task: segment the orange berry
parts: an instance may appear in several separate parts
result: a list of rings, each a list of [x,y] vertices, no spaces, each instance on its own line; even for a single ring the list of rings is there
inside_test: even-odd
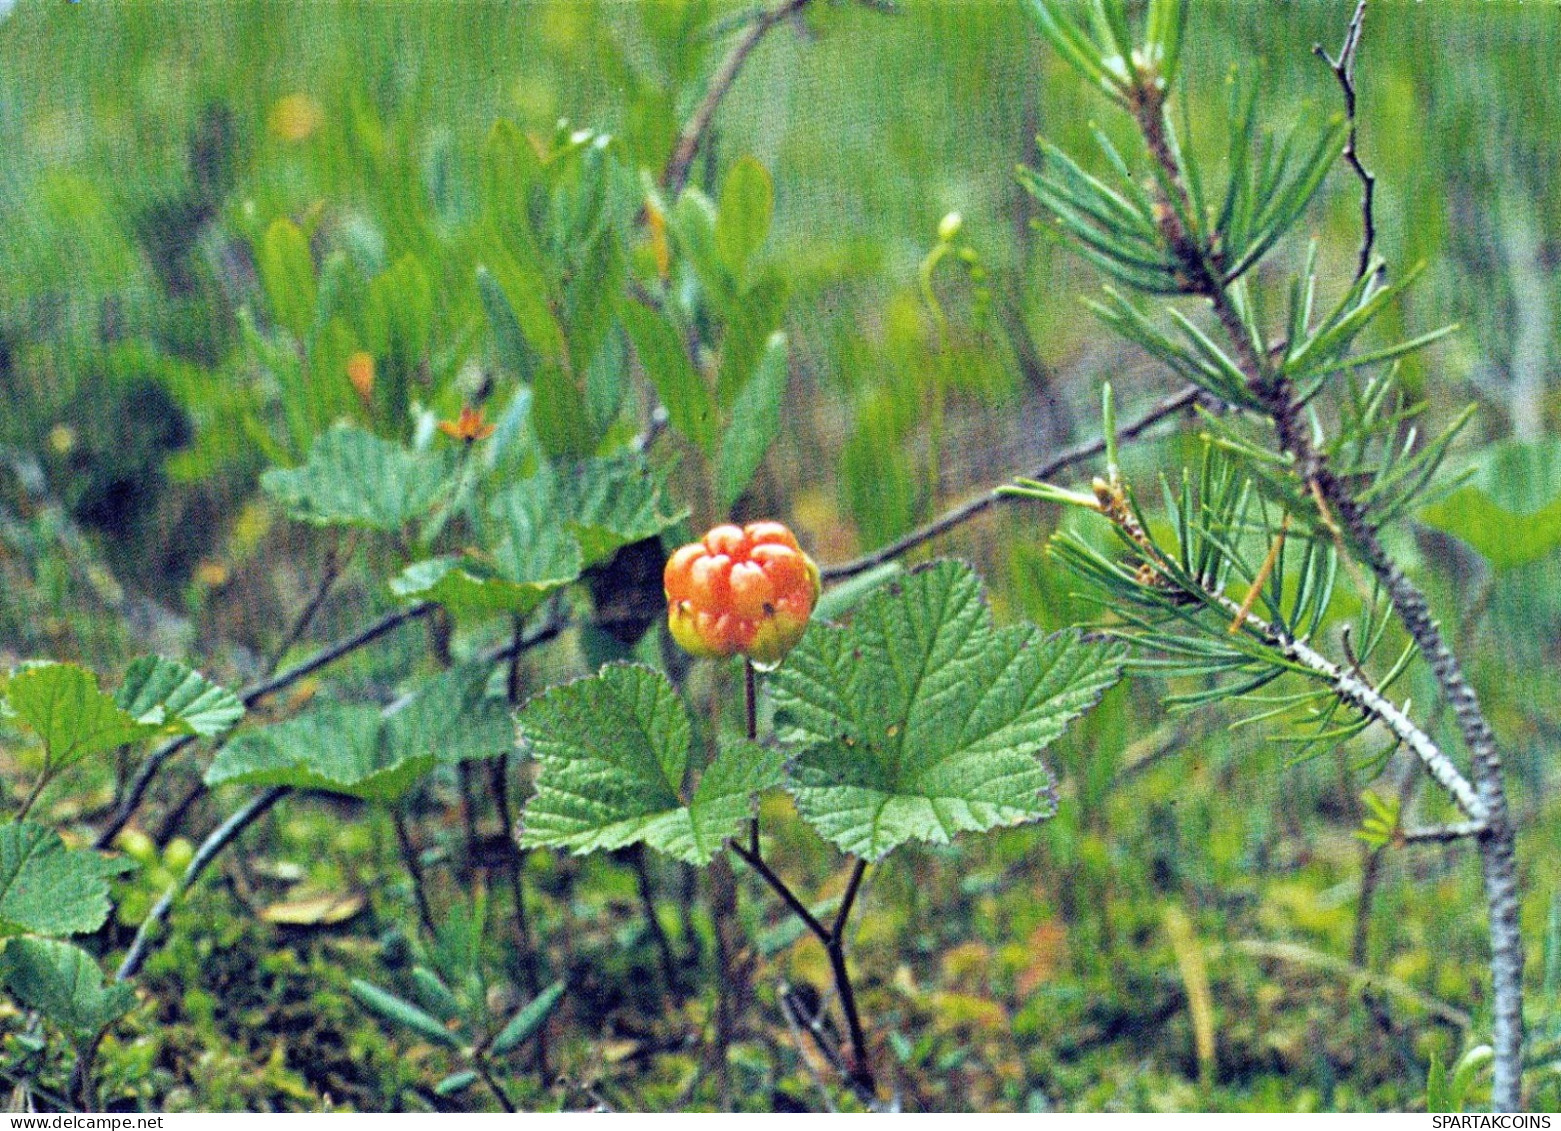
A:
[[[779,544],[794,550],[801,550],[793,533],[781,523],[772,521],[761,521],[749,524],[743,530],[750,544],[754,547],[765,544]]]
[[[735,525],[727,524],[715,527],[706,534],[703,542],[712,554],[725,554],[731,557],[736,557],[747,549],[743,530]]]
[[[780,523],[766,521],[749,524],[745,529],[727,523],[711,529],[700,542],[683,546],[670,556],[664,573],[669,629],[679,646],[698,656],[746,655],[759,664],[776,664],[802,637],[822,587],[818,567],[800,549],[792,532]]]

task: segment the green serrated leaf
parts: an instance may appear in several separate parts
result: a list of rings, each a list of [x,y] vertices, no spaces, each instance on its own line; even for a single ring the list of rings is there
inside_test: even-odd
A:
[[[231,691],[211,682],[198,672],[180,663],[158,656],[149,656],[134,660],[114,698],[120,707],[139,722],[169,730],[209,737],[224,733],[244,715],[244,705]]]
[[[657,535],[687,516],[687,508],[672,508],[664,496],[662,480],[639,455],[622,456],[583,461],[570,468],[561,468],[555,477],[553,514],[562,518],[578,540],[586,567],[609,559],[620,547]]]
[[[372,800],[394,800],[436,763],[436,752],[426,749],[413,755],[382,740],[380,709],[366,704],[323,704],[287,721],[242,733],[219,752],[203,778],[208,786],[234,783],[322,790]]]
[[[0,827],[0,937],[29,933],[53,936],[64,936],[91,932],[101,927],[110,912],[108,878],[126,870],[126,863],[90,851],[67,849],[56,831],[23,820]]]
[[[876,860],[911,838],[946,844],[956,834],[1046,818],[1053,810],[1050,775],[1037,755],[1120,678],[1124,648],[1083,642],[1075,630],[1045,637],[1033,626],[994,627],[978,576],[965,564],[943,560],[877,589],[859,604],[847,629],[816,623],[772,678],[785,739],[801,745],[788,784],[802,814],[821,834],[851,854]]]
[[[113,697],[99,689],[96,674],[72,663],[41,662],[26,665],[14,674],[6,684],[5,695],[10,711],[42,740],[46,753],[48,773],[58,772],[87,756],[156,734],[162,729],[160,723],[143,722],[124,710]]]
[[[297,519],[320,525],[341,524],[393,531],[427,512],[446,493],[449,462],[437,453],[412,452],[355,426],[340,424],[317,439],[304,466],[290,469],[271,468],[261,476],[262,487]]]
[[[634,520],[644,499],[634,494],[626,482],[624,498],[614,498],[611,482],[601,482],[591,476],[572,477],[561,487],[562,476],[546,465],[534,475],[515,484],[495,498],[489,508],[490,524],[487,531],[491,549],[459,558],[445,557],[412,564],[391,582],[392,591],[403,598],[438,601],[458,617],[505,613],[524,617],[540,605],[549,594],[575,581],[588,563],[580,543],[590,541],[594,548],[617,536],[609,524]],[[583,513],[585,522],[577,532],[560,520],[569,513]]]
[[[96,1035],[130,1011],[137,1001],[133,987],[126,984],[105,984],[102,971],[90,954],[73,945],[48,939],[22,938],[9,941],[0,960],[0,976],[9,992],[25,1007],[34,1009],[65,1031],[78,1047],[93,1040]]]
[[[541,991],[536,998],[519,1010],[492,1041],[491,1052],[495,1055],[503,1055],[517,1047],[538,1031],[561,999],[565,990],[565,982],[556,981]]]
[[[514,725],[506,702],[485,692],[492,665],[476,662],[456,665],[425,682],[409,702],[384,722],[384,741],[394,756],[406,759],[419,759],[431,753],[438,762],[448,764],[499,757],[509,752],[514,746]]]
[[[748,261],[763,243],[769,232],[774,210],[774,187],[770,176],[762,164],[750,156],[744,156],[734,163],[723,181],[714,234],[716,250],[723,264],[735,276],[740,275]]]
[[[742,387],[733,406],[731,423],[722,437],[718,475],[719,494],[722,510],[729,510],[750,483],[770,445],[780,430],[782,409],[788,377],[788,351],[785,335],[778,332],[771,336],[754,374]]]
[[[752,794],[779,783],[784,762],[780,754],[748,743],[723,748],[685,804],[680,793],[689,754],[691,723],[686,707],[663,675],[644,666],[612,663],[595,676],[552,688],[529,702],[517,717],[521,738],[542,764],[536,792],[526,807],[522,844],[566,848],[582,853],[642,843],[689,863],[706,864],[751,810]]]

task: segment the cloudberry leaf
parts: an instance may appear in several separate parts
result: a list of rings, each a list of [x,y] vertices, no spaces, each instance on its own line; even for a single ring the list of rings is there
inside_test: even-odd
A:
[[[263,488],[298,520],[321,525],[346,525],[393,531],[427,512],[447,491],[446,480],[451,463],[443,453],[410,451],[355,426],[339,424],[316,439],[305,465],[291,469],[271,468],[260,477]]]
[[[663,479],[637,456],[544,466],[533,475],[514,484],[493,501],[483,535],[492,549],[462,558],[448,557],[416,563],[391,582],[393,591],[406,598],[436,600],[457,615],[526,614],[538,607],[548,594],[574,581],[585,568],[610,558],[622,546],[651,537],[677,522],[687,511],[671,507],[662,494]]]
[[[596,676],[554,687],[527,703],[518,717],[521,739],[541,762],[537,790],[526,807],[521,843],[531,846],[564,847],[582,853],[643,843],[687,863],[706,864],[752,811],[753,794],[780,783],[784,756],[745,741],[724,747],[685,801],[682,788],[693,728],[686,707],[663,675],[641,665],[611,664]]]
[[[142,723],[161,724],[167,730],[212,737],[226,731],[244,715],[244,706],[233,692],[208,680],[200,673],[178,662],[159,656],[148,656],[133,661],[114,697],[119,706]]]
[[[46,939],[22,938],[9,942],[0,961],[0,974],[8,991],[23,1005],[38,1012],[65,1031],[73,1043],[79,1046],[91,1041],[100,1032],[126,1014],[137,1003],[133,987],[125,983],[105,985],[102,971],[93,957],[75,945]]]
[[[772,678],[783,739],[803,746],[791,769],[789,785],[803,817],[823,836],[852,854],[876,860],[912,838],[946,844],[959,831],[978,831],[1046,818],[1054,811],[1052,780],[1038,754],[1118,680],[1124,651],[1121,646],[1087,643],[1073,630],[1047,637],[1031,624],[995,628],[978,576],[965,564],[942,560],[882,586],[863,599],[845,628],[816,622]]]
[[[280,723],[240,734],[220,751],[205,775],[206,784],[240,783],[323,790],[373,800],[394,800],[436,764],[492,757],[508,752],[514,741],[506,704],[485,694],[486,672],[482,665],[460,665],[423,683],[412,696],[387,713],[370,704],[327,703]]]
[[[114,697],[100,690],[95,674],[72,663],[30,663],[16,672],[5,685],[5,698],[10,711],[43,740],[50,772],[56,772],[90,755],[156,734],[161,730],[160,721],[143,721],[123,708]]]
[[[126,863],[86,850],[67,849],[59,835],[47,827],[23,821],[0,826],[0,937],[29,933],[54,936],[81,934],[97,930],[107,918],[110,908],[107,878],[125,871]]]

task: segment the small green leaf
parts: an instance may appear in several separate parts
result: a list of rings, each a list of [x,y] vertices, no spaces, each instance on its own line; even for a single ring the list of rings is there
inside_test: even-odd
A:
[[[230,783],[316,789],[372,800],[392,800],[398,797],[437,762],[434,750],[423,750],[413,754],[382,741],[380,709],[366,704],[323,704],[287,721],[242,733],[221,749],[203,778],[208,786]]]
[[[536,352],[527,340],[516,312],[500,283],[486,267],[478,267],[476,276],[479,296],[492,333],[497,361],[510,373],[524,382],[530,381],[538,365]]]
[[[689,755],[691,723],[686,707],[663,675],[639,665],[611,664],[594,677],[551,688],[524,706],[518,718],[521,738],[542,763],[536,791],[526,808],[521,841],[527,845],[571,848],[579,854],[642,842],[688,863],[707,864],[751,809],[753,794],[779,783],[783,767],[782,755],[747,743],[723,748],[685,804],[680,794]]]
[[[897,561],[891,560],[831,586],[824,591],[814,609],[814,618],[823,621],[833,621],[841,619],[871,592],[886,582],[903,574],[905,568]]]
[[[731,409],[739,394],[753,375],[774,333],[782,326],[789,291],[784,279],[777,274],[771,274],[760,280],[738,298],[731,311],[722,336],[717,378],[717,394],[722,408]]]
[[[0,937],[26,933],[61,936],[97,931],[110,912],[108,878],[126,870],[126,863],[85,850],[67,849],[58,834],[51,829],[24,821],[0,826]]]
[[[159,726],[166,730],[212,737],[225,732],[244,715],[244,705],[231,691],[211,682],[199,673],[177,662],[158,656],[137,659],[129,668],[115,698],[121,708],[142,723]]]
[[[731,276],[722,263],[717,245],[716,232],[718,218],[715,206],[708,196],[696,188],[686,188],[668,214],[669,228],[681,252],[693,269],[693,273],[710,304],[718,312],[724,314],[729,310],[733,296]]]
[[[944,560],[876,589],[857,606],[847,629],[816,623],[772,678],[785,739],[803,746],[792,768],[790,786],[802,814],[821,834],[851,854],[875,860],[911,838],[946,844],[959,831],[976,831],[1046,818],[1054,808],[1050,775],[1037,756],[1073,719],[1091,707],[1120,676],[1123,648],[1085,643],[1072,631],[1045,637],[1032,625],[995,628],[978,578],[967,565]]]
[[[495,1038],[490,1048],[494,1055],[504,1055],[523,1043],[538,1031],[561,999],[565,990],[565,982],[556,981],[541,991],[537,997],[518,1011]]]
[[[1507,569],[1541,559],[1561,547],[1561,441],[1549,440],[1538,443],[1503,442],[1485,449],[1484,462],[1469,483],[1419,512],[1420,520],[1466,542],[1498,569]]]
[[[438,454],[410,451],[355,426],[340,424],[317,439],[304,466],[291,469],[271,468],[261,476],[262,487],[297,519],[319,525],[341,524],[393,531],[427,512],[445,493],[449,462]]]
[[[284,218],[273,221],[264,234],[259,251],[257,265],[274,323],[288,329],[301,343],[307,339],[316,314],[317,290],[313,263],[307,239],[299,228],[289,220]]]
[[[75,945],[46,939],[22,938],[9,941],[0,960],[0,975],[10,993],[25,1007],[35,1010],[64,1030],[78,1047],[91,1042],[98,1034],[129,1012],[137,1002],[133,987],[126,984],[105,984],[102,971],[91,956]]]
[[[718,476],[720,501],[723,510],[729,510],[750,483],[770,445],[780,431],[782,406],[785,396],[788,374],[788,352],[785,334],[772,334],[753,376],[742,388],[733,407],[731,423],[722,438]]]
[[[47,662],[26,665],[14,674],[4,687],[6,700],[17,718],[40,737],[45,747],[48,771],[57,772],[92,754],[111,749],[158,733],[162,728],[159,722],[143,722],[124,710],[113,697],[101,691],[94,673],[74,664]]]
[[[654,386],[672,425],[707,453],[713,453],[717,426],[714,397],[701,376],[690,362],[678,331],[663,316],[635,302],[625,302],[622,313],[624,324],[648,378]]]
[[[435,1084],[433,1091],[436,1095],[443,1096],[452,1095],[465,1089],[477,1081],[479,1077],[475,1071],[465,1070],[448,1075]]]
[[[747,262],[763,243],[769,232],[774,211],[774,187],[770,176],[762,164],[750,156],[743,156],[731,167],[722,184],[720,203],[714,234],[716,248],[722,262],[734,276],[740,275]]]
[[[436,1019],[421,1009],[392,993],[360,979],[353,979],[350,984],[350,992],[361,1004],[386,1020],[405,1027],[433,1042],[452,1048],[461,1048],[463,1041],[459,1035],[449,1030]]]

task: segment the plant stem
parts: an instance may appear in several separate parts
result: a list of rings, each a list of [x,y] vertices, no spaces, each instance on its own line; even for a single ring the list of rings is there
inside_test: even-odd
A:
[[[14,818],[15,823],[25,819],[33,807],[51,777],[46,767],[40,774],[33,787],[20,806]]]
[[[435,920],[426,890],[426,879],[404,815],[399,808],[392,808],[391,815],[401,857],[410,877],[421,924],[431,939],[437,937]]]
[[[763,859],[759,841],[759,819],[755,815],[749,822],[748,845],[745,849],[734,841],[730,847],[782,900],[785,905],[823,945],[829,957],[833,978],[847,1022],[852,1046],[847,1082],[863,1101],[872,1102],[876,1097],[876,1086],[869,1064],[866,1036],[861,1022],[845,954],[845,930],[868,865],[865,859],[857,859],[833,924],[827,928]],[[751,660],[744,658],[744,674],[746,734],[750,741],[757,741],[757,674]]]
[[[957,527],[1012,497],[999,486],[950,509],[937,518],[879,549],[846,562],[823,568],[821,574],[825,581],[840,581],[858,575],[901,556],[930,540]],[[1142,415],[1117,431],[1118,443],[1136,439],[1156,424],[1194,405],[1204,395],[1201,389],[1189,387],[1158,402]],[[1104,439],[1094,439],[1065,449],[1023,477],[1043,481],[1048,480],[1067,467],[1102,454],[1105,450]]]
[[[680,194],[686,182],[689,169],[710,127],[717,109],[732,87],[748,57],[773,27],[807,7],[811,0],[784,0],[775,7],[762,11],[756,16],[719,65],[711,80],[707,93],[682,129],[661,178],[662,185],[672,199]]]
[[[139,972],[150,952],[153,937],[158,929],[167,919],[177,898],[192,886],[214,859],[241,833],[291,791],[289,787],[276,786],[262,792],[233,814],[207,837],[198,848],[182,876],[169,886],[140,926],[130,948],[115,975],[115,982],[127,981]]]
[[[513,1100],[492,1074],[490,1068],[482,1057],[473,1058],[473,1067],[485,1084],[498,1100],[506,1113],[514,1114],[518,1110]]]

